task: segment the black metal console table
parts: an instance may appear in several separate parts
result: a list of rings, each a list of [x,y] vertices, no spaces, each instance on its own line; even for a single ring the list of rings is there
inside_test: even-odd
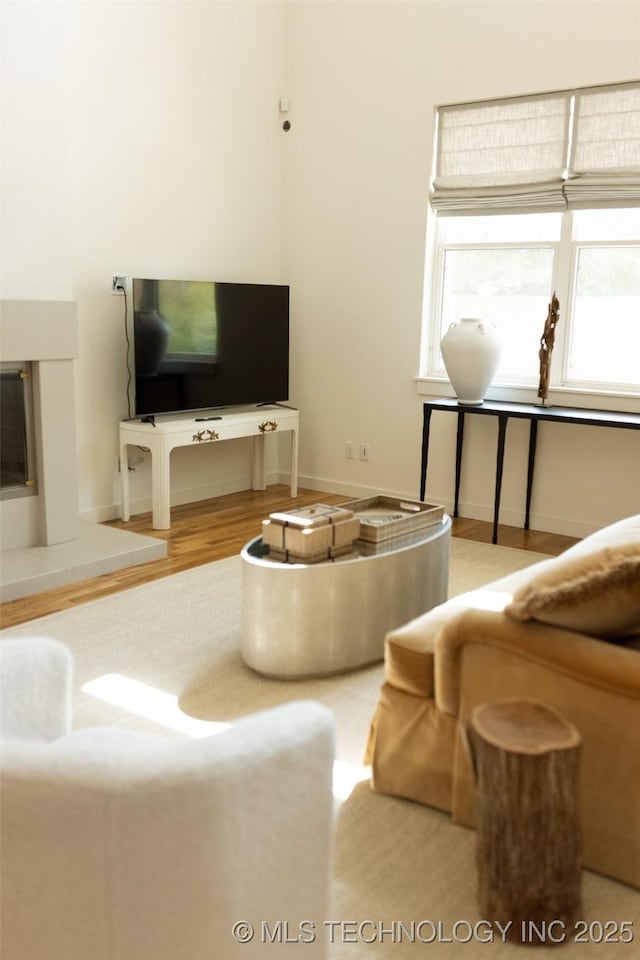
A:
[[[526,419],[530,424],[526,500],[524,529],[529,529],[531,496],[536,452],[538,424],[542,422],[555,422],[640,430],[640,414],[529,404],[485,400],[480,406],[461,405],[453,397],[423,401],[423,424],[420,493],[420,500],[424,500],[426,484],[431,414],[435,410],[457,413],[457,425],[454,517],[458,517],[459,495],[465,419],[466,414],[493,416],[498,418],[498,429],[494,513],[492,542],[497,544],[498,524],[506,431],[509,418]]]

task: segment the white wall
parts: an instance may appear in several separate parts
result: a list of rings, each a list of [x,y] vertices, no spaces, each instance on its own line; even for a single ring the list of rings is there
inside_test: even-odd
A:
[[[116,467],[118,419],[127,415],[123,298],[110,295],[111,274],[279,283],[281,260],[281,215],[282,133],[278,108],[283,82],[284,7],[280,2],[175,2],[4,3],[3,12],[8,81],[4,98],[12,124],[6,135],[11,164],[5,167],[5,188],[9,203],[4,232],[4,297],[69,297],[78,301],[81,355],[77,365],[78,443],[81,513],[90,520],[117,516],[118,482]],[[172,463],[175,502],[249,485],[249,447],[241,441],[215,448],[178,451]],[[131,477],[133,502],[150,509],[150,469],[148,460]]]
[[[289,5],[287,45],[287,93],[291,100],[291,128],[285,147],[285,270],[294,291],[294,395],[305,417],[301,437],[301,471],[307,483],[352,493],[374,490],[418,497],[422,409],[414,380],[418,372],[424,261],[424,244],[434,108],[437,104],[631,79],[640,75],[640,7],[637,3],[457,2],[302,2]],[[532,515],[534,528],[580,535],[619,516],[640,511],[640,433],[564,426],[540,428]],[[468,418],[461,500],[462,515],[487,519],[492,517],[496,424],[491,418]],[[433,414],[427,499],[452,506],[455,417]],[[501,519],[521,526],[523,518],[527,447],[526,425],[509,424]],[[345,460],[345,440],[369,441],[372,453],[370,463]]]
[[[292,398],[301,407],[301,473],[314,487],[354,492],[372,490],[418,495],[421,408],[414,380],[418,372],[428,180],[434,106],[439,103],[626,79],[640,75],[640,16],[637,2],[566,2],[345,2],[256,0],[141,2],[3,2],[4,137],[3,297],[77,300],[81,338],[77,375],[80,508],[86,519],[117,516],[117,420],[127,414],[123,300],[109,293],[111,273],[291,283],[292,291]],[[640,509],[640,438],[628,432],[563,427],[569,433],[541,435],[533,514],[538,528],[580,532]],[[248,447],[241,443],[177,452],[173,464],[174,502],[249,485]],[[466,515],[490,517],[493,498],[493,425],[479,417],[470,427],[461,507]],[[452,494],[453,424],[435,415],[427,496],[448,504]],[[516,524],[521,520],[526,441],[520,424],[510,426],[502,515]],[[149,464],[131,476],[133,502],[149,510]],[[344,440],[370,441],[372,457],[368,464],[344,460]],[[292,131],[283,134],[277,99],[290,96]]]
[[[68,120],[64,105],[66,97],[65,68],[65,19],[57,4],[6,2],[0,7],[2,55],[2,228],[0,234],[0,263],[3,299],[72,300],[72,264],[70,254],[70,226],[68,202]]]

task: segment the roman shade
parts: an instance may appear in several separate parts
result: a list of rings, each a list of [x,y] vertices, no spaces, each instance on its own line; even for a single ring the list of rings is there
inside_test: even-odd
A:
[[[575,98],[574,134],[569,169],[569,177],[565,186],[568,207],[625,206],[640,205],[640,83],[609,87],[600,87],[576,91]]]
[[[441,107],[437,110],[436,167],[431,196],[432,207],[440,214],[526,213],[580,207],[640,205],[640,82]]]

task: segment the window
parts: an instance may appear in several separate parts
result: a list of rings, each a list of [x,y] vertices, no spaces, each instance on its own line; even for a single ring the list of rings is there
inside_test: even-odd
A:
[[[429,257],[422,370],[427,377],[447,379],[438,344],[451,324],[466,315],[492,321],[500,332],[503,350],[494,386],[516,390],[537,388],[539,372],[538,348],[553,290],[560,300],[560,319],[552,358],[551,389],[624,396],[640,393],[640,83],[622,86],[442,109],[438,114],[439,129],[432,205],[436,213]]]
[[[640,391],[640,208],[625,210],[575,211],[573,218],[570,334],[563,379],[569,384],[600,384]]]
[[[441,218],[437,226],[430,375],[446,376],[438,344],[450,325],[464,316],[481,317],[494,323],[504,345],[495,382],[517,386],[537,386],[539,342],[553,289],[560,299],[560,323],[553,356],[552,383],[555,387],[630,392],[640,390],[640,208],[521,215]]]

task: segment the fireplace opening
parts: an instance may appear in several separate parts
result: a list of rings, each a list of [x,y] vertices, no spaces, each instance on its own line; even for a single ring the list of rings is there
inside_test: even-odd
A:
[[[25,496],[30,496],[36,494],[35,471],[34,467],[32,382],[30,364],[5,364],[0,365],[0,499],[10,499]]]

